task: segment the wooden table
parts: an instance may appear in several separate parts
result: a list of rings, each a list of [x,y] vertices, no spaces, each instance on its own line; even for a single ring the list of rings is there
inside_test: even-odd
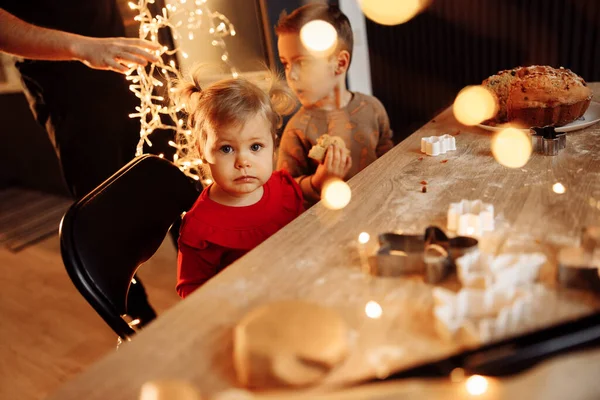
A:
[[[358,335],[357,350],[380,346],[399,351],[404,366],[456,352],[457,346],[439,341],[426,315],[431,311],[429,286],[412,281],[385,280],[367,281],[361,272],[355,238],[364,230],[374,238],[380,232],[397,230],[421,234],[427,225],[445,226],[449,202],[479,198],[494,205],[497,217],[498,233],[486,244],[494,249],[543,250],[552,257],[558,245],[577,243],[582,226],[600,221],[600,126],[600,124],[568,135],[567,148],[555,157],[534,154],[524,168],[510,169],[497,164],[490,152],[491,133],[478,128],[462,128],[454,119],[450,110],[446,110],[349,182],[353,195],[351,203],[342,211],[331,211],[318,204],[209,282],[187,299],[166,313],[117,352],[110,354],[60,389],[51,399],[137,399],[142,384],[148,380],[174,378],[188,380],[195,384],[207,398],[237,385],[231,359],[231,329],[249,309],[273,300],[295,298],[312,300],[337,308]],[[519,392],[521,398],[555,398],[566,390],[562,375],[569,371],[568,387],[570,395],[600,393],[596,380],[600,369],[600,350],[582,355],[568,355],[565,361],[553,361],[514,379],[495,382],[496,392],[510,397]],[[362,398],[377,394],[390,399],[406,393],[411,398],[452,398],[460,388],[447,382],[416,380],[389,383],[340,392],[335,398]],[[356,351],[354,356],[328,380],[329,385],[360,378],[365,372],[374,373],[368,352]],[[420,152],[420,139],[425,136],[458,132],[456,151],[437,157],[423,156]],[[364,316],[364,305],[370,299],[378,301],[384,309],[382,319],[370,320]],[[566,187],[566,194],[555,194],[551,188],[558,181]],[[600,102],[600,83],[594,83],[595,100]],[[427,192],[422,194],[420,181],[427,181]],[[318,398],[313,392],[306,398]]]

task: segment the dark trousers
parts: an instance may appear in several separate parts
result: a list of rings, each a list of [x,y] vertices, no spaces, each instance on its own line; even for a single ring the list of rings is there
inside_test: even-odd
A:
[[[129,114],[135,111],[135,106],[139,105],[139,101],[129,90],[124,76],[112,72],[92,70],[79,63],[57,63],[47,64],[48,69],[40,68],[40,63],[25,63],[18,66],[21,71],[31,109],[39,123],[45,127],[56,150],[67,187],[75,200],[82,198],[127,163],[134,158],[139,136],[140,125],[139,120],[129,118]],[[136,277],[129,290],[127,312],[131,317],[141,319],[141,325],[154,319],[156,314],[148,301],[146,291],[140,280]],[[173,235],[178,236],[178,228]]]

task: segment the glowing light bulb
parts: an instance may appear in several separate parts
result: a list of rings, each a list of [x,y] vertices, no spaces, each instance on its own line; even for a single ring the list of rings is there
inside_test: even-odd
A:
[[[566,188],[565,187],[562,183],[558,182],[553,185],[553,191],[558,194],[563,194],[566,192]]]
[[[156,400],[169,399],[192,400],[200,400],[200,395],[197,389],[188,382],[180,380],[162,380],[160,381],[149,381],[144,383],[141,388],[139,400]]]
[[[370,236],[369,233],[365,232],[361,232],[359,235],[358,239],[359,243],[364,244],[365,244],[370,240]]]
[[[519,168],[525,165],[528,161],[532,151],[532,146],[531,141],[528,135],[522,131],[514,128],[507,128],[496,135],[492,140],[492,152],[495,158],[500,164],[510,168]]]
[[[382,314],[382,307],[375,301],[370,301],[366,304],[365,309],[365,313],[369,318],[376,319],[380,318]]]
[[[137,8],[137,5],[136,4],[132,2],[128,2],[128,5],[132,10]]]
[[[330,209],[334,210],[338,210],[343,208],[350,202],[351,198],[351,190],[349,186],[344,181],[337,179],[331,179],[323,185],[322,194],[322,199],[324,206]]]
[[[337,33],[334,27],[328,22],[321,20],[313,20],[303,26],[300,31],[300,39],[304,46],[310,51],[314,53],[330,53],[334,50],[337,43]]]
[[[468,393],[474,396],[478,396],[485,393],[488,388],[488,381],[485,377],[478,375],[474,375],[469,377],[465,383],[466,389]]]
[[[384,25],[397,25],[406,22],[412,18],[423,9],[425,5],[423,0],[359,0],[360,7],[365,15],[374,22]]]
[[[455,100],[453,106],[453,112],[456,119],[461,123],[468,126],[476,125],[484,121],[493,117],[497,111],[497,105],[494,97],[489,90],[481,86],[469,86],[460,91]]]

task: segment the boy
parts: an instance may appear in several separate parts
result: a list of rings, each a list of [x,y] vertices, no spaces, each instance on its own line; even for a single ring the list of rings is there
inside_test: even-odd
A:
[[[286,80],[298,98],[302,106],[288,123],[282,135],[276,169],[286,169],[299,183],[308,207],[319,201],[323,184],[328,178],[335,177],[349,179],[393,147],[392,135],[387,114],[382,104],[374,97],[356,92],[350,92],[346,86],[346,75],[351,60],[353,44],[353,35],[349,20],[336,6],[312,3],[301,7],[290,14],[282,14],[275,29],[278,39],[278,48],[281,61],[285,69]],[[337,33],[337,43],[331,54],[324,56],[312,54],[300,41],[300,30],[307,22],[322,19],[332,25]],[[308,157],[308,153],[319,137],[325,133],[341,137],[347,150],[338,145],[330,145],[322,164]]]

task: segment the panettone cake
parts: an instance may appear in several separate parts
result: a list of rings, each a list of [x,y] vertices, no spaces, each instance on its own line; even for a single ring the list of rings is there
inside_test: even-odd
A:
[[[501,71],[483,81],[482,85],[490,90],[497,97],[498,105],[498,111],[495,117],[484,123],[495,125],[509,122],[521,127],[546,126],[561,126],[569,123],[583,116],[589,105],[592,98],[592,91],[581,77],[569,70],[562,67],[558,69],[547,66],[530,66]]]

